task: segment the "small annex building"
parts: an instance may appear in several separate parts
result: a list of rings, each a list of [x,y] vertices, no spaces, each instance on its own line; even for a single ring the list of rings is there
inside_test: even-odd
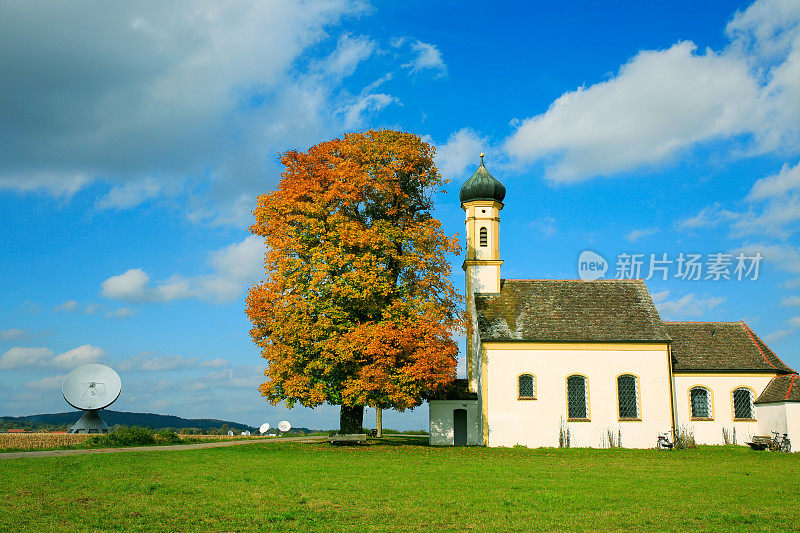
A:
[[[430,441],[431,445],[462,445],[552,447],[559,446],[653,448],[662,433],[691,432],[698,444],[746,443],[753,436],[778,431],[800,440],[800,378],[743,322],[662,322],[644,280],[520,280],[500,279],[499,218],[506,188],[486,170],[482,153],[480,166],[460,190],[460,201],[466,215],[466,255],[463,266],[466,276],[467,311],[473,330],[467,341],[467,380],[459,380],[448,390],[429,401]]]

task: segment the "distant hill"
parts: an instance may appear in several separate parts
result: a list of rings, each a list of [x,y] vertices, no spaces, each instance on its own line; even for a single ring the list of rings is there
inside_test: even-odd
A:
[[[256,431],[255,427],[244,424],[228,421],[213,419],[187,419],[176,416],[145,413],[120,412],[109,410],[102,410],[101,415],[104,421],[110,426],[119,425],[147,427],[155,430],[166,428],[180,429],[185,428],[197,428],[203,430],[213,428],[219,428],[226,425],[232,429],[243,431],[247,430]],[[21,423],[23,425],[72,426],[81,416],[81,412],[72,411],[63,413],[41,414],[18,417],[0,417],[0,421],[6,422],[5,427],[10,423]]]

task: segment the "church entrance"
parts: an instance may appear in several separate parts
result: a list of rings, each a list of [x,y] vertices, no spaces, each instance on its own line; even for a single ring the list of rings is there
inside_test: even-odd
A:
[[[467,409],[454,409],[453,414],[454,440],[453,444],[456,446],[467,446]]]

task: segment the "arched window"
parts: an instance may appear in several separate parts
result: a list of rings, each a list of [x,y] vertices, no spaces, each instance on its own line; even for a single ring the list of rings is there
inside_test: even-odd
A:
[[[578,375],[572,375],[567,378],[567,396],[568,420],[584,420],[588,419],[588,395],[587,380],[584,376]]]
[[[617,378],[618,384],[618,402],[619,420],[629,419],[638,420],[640,417],[639,400],[638,383],[636,376],[628,374],[621,375]]]
[[[732,392],[734,412],[734,420],[750,420],[754,419],[753,394],[752,390],[746,387],[741,387],[736,389]]]
[[[536,395],[535,379],[533,375],[529,374],[521,374],[518,379],[518,399],[535,399]]]
[[[488,246],[488,231],[486,227],[481,227],[479,233],[479,242],[481,247],[485,247]]]
[[[711,395],[708,389],[699,386],[691,388],[690,390],[691,417],[694,419],[709,419],[713,418],[711,403]]]

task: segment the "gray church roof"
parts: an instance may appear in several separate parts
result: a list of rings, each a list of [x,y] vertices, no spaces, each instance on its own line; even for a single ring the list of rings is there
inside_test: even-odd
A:
[[[502,280],[500,294],[476,294],[475,299],[481,341],[580,342],[666,342],[670,340],[643,280],[603,280],[591,281],[569,280]]]
[[[486,200],[502,202],[505,197],[506,191],[505,186],[491,175],[484,165],[483,160],[483,154],[481,154],[481,161],[479,167],[467,181],[462,186],[460,190],[459,196],[461,203],[477,200]]]
[[[729,372],[734,371],[785,373],[795,372],[782,362],[772,350],[743,322],[665,322],[664,326],[673,340],[672,345],[673,366],[674,372],[707,371],[716,371]]]
[[[782,402],[800,402],[800,377],[796,374],[788,374],[774,377],[767,386],[755,402],[756,404]]]

